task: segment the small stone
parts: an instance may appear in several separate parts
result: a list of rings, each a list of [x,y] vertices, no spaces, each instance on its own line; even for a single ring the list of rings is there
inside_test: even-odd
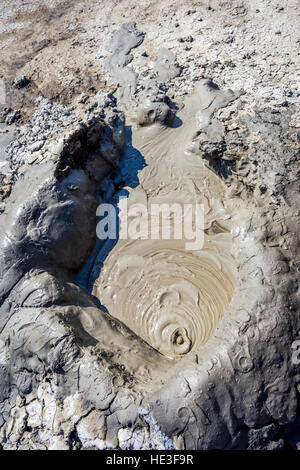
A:
[[[11,185],[9,184],[5,184],[7,185],[0,186],[0,196],[1,200],[2,200],[9,196],[9,195],[11,191]]]
[[[184,38],[185,43],[186,42],[193,42],[194,40],[194,38],[190,35]]]
[[[89,98],[89,95],[84,93],[82,93],[79,98],[78,101],[79,103],[84,104],[86,103]]]
[[[42,140],[35,142],[29,146],[30,151],[34,152],[38,151],[43,147],[44,143],[44,141]]]
[[[16,78],[13,83],[16,88],[20,89],[25,87],[30,83],[30,79],[24,76],[20,76]]]
[[[5,122],[7,125],[11,125],[12,124],[21,117],[21,115],[19,111],[13,111],[5,118]]]

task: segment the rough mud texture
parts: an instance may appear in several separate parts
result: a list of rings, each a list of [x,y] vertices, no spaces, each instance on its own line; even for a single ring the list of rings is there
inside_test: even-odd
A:
[[[111,75],[114,81],[118,83],[126,99],[128,100],[129,96],[136,91],[137,74],[126,66],[132,61],[133,57],[130,53],[131,50],[139,46],[143,42],[144,34],[136,29],[136,24],[133,22],[122,24],[120,29],[115,31],[112,36],[111,41],[107,49],[111,52],[111,56],[107,57],[105,61],[105,71]]]
[[[299,304],[299,164],[298,160],[299,96],[296,85],[296,2],[288,1],[223,2],[101,2],[84,2],[13,2],[1,12],[1,45],[7,52],[0,68],[6,91],[6,102],[1,104],[0,155],[0,441],[2,449],[272,449],[299,448],[299,404],[300,382],[299,364],[292,360],[294,340],[300,339]],[[96,209],[100,201],[117,203],[122,194],[129,205],[154,202],[203,203],[205,210],[204,249],[197,251],[184,250],[180,240],[119,240],[114,244],[101,243],[96,237]]]

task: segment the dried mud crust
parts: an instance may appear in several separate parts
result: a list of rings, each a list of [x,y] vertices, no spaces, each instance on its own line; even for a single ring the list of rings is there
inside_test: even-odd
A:
[[[281,6],[274,5],[267,1],[255,1],[248,5],[238,1],[222,2],[204,1],[200,4],[192,1],[181,2],[175,0],[170,2],[125,0],[112,2],[102,2],[100,8],[98,0],[93,0],[88,3],[58,0],[47,2],[43,0],[24,4],[18,0],[8,4],[3,0],[1,11],[1,47],[4,55],[0,65],[0,78],[5,81],[7,92],[6,106],[22,111],[23,120],[31,117],[34,107],[34,99],[41,94],[46,98],[55,99],[66,104],[75,104],[77,96],[83,92],[91,95],[103,87],[106,78],[104,62],[107,56],[108,37],[123,23],[137,21],[145,36],[142,47],[133,52],[133,67],[142,77],[150,77],[154,72],[149,63],[149,58],[154,65],[158,50],[164,46],[177,56],[178,63],[185,73],[174,81],[182,93],[193,88],[193,82],[204,76],[219,81],[219,85],[235,82],[236,88],[246,87],[247,91],[252,91],[254,100],[272,97],[284,100],[285,95],[291,101],[295,95],[297,79],[297,54],[295,46],[297,26],[296,2],[292,1]],[[15,78],[25,74],[31,81],[28,89],[17,90],[12,84]]]
[[[292,344],[299,336],[299,238],[299,171],[297,163],[297,114],[293,73],[289,64],[278,57],[279,76],[272,75],[271,64],[263,64],[262,84],[253,85],[253,74],[238,59],[236,67],[213,65],[213,56],[220,53],[220,43],[217,50],[207,53],[206,73],[221,86],[226,79],[235,91],[245,79],[245,95],[213,114],[222,128],[216,140],[211,139],[209,126],[194,140],[194,144],[209,168],[216,173],[225,186],[228,204],[236,208],[233,233],[238,269],[238,281],[228,312],[220,321],[215,333],[203,347],[175,363],[161,356],[122,323],[105,312],[96,300],[74,281],[74,275],[84,264],[94,244],[96,196],[100,182],[117,167],[120,153],[124,145],[124,121],[122,113],[116,112],[116,99],[99,92],[72,111],[46,100],[40,102],[31,126],[20,130],[20,135],[10,147],[9,156],[12,172],[3,185],[11,188],[1,190],[4,204],[1,219],[1,277],[0,426],[1,444],[4,449],[154,448],[219,449],[280,449],[300,446],[296,430],[299,420],[299,367],[292,362]],[[248,9],[234,1],[220,11],[231,18],[229,39],[222,44],[221,56],[235,43],[243,36],[243,50],[250,39],[249,22],[253,31],[257,25],[252,15],[268,11],[280,16],[280,10],[263,1]],[[183,17],[191,31],[196,20],[192,15],[211,19],[218,5],[204,3],[196,12],[180,9],[175,2],[164,18],[168,19],[168,26],[163,22],[162,31],[169,32],[171,13],[174,9],[174,32],[176,16]],[[190,90],[180,84],[201,78],[183,66],[182,76],[169,84],[169,95],[178,93],[179,98]],[[134,52],[133,65],[139,70],[144,59]],[[179,62],[191,52],[177,45]],[[151,37],[151,30],[138,25],[146,34],[142,48],[148,46],[147,35]],[[256,59],[244,59],[255,65],[266,56],[260,51]],[[194,44],[184,39],[176,32],[176,44]],[[156,43],[161,43],[163,35],[153,41],[153,56]],[[288,19],[293,9],[283,5]],[[276,22],[270,21],[268,36]],[[139,101],[139,80],[135,102]],[[146,9],[145,18],[154,13]],[[287,42],[283,41],[283,50],[288,50]],[[274,50],[268,44],[269,55]]]

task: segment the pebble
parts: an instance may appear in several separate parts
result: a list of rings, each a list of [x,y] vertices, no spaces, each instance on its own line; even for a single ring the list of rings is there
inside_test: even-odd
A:
[[[29,146],[29,150],[32,152],[38,151],[43,147],[44,143],[44,142],[45,141],[42,140],[38,141]]]
[[[20,76],[16,78],[13,83],[16,88],[20,89],[25,87],[30,83],[30,79],[29,79],[25,76]]]

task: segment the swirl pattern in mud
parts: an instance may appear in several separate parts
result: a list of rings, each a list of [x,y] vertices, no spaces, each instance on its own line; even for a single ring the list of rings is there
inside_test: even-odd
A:
[[[200,254],[188,252],[164,241],[142,240],[136,241],[127,246],[118,246],[114,253],[107,259],[96,288],[96,292],[112,314],[120,319],[156,349],[169,357],[181,356],[205,343],[213,333],[219,320],[227,309],[234,289],[234,264],[230,255],[221,254],[229,238],[227,233],[215,235],[214,248],[202,249]]]

